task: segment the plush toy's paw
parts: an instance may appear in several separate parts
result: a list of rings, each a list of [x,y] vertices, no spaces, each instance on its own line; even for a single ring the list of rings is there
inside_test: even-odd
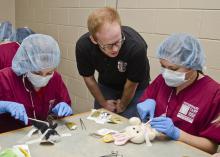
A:
[[[154,140],[158,134],[158,133],[153,127],[152,129],[150,125],[147,125],[145,126],[147,135],[150,141]]]
[[[122,133],[115,133],[117,134],[113,134],[114,144],[117,145],[122,145],[126,144],[129,139],[130,139],[126,134]]]
[[[148,136],[145,136],[145,141],[147,146],[152,146],[152,144]]]

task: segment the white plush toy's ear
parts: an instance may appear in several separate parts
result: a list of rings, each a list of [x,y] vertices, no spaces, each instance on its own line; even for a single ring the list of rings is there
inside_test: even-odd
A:
[[[141,125],[141,121],[140,118],[136,117],[133,117],[129,119],[129,123],[132,125]]]

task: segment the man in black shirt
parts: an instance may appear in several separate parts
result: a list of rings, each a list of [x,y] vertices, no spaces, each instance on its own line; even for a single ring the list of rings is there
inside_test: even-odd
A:
[[[76,58],[78,70],[81,76],[83,77],[86,84],[91,93],[95,98],[94,108],[98,108],[102,107],[110,111],[118,113],[128,118],[130,117],[137,116],[136,104],[143,91],[147,86],[149,82],[149,64],[146,53],[147,53],[147,45],[143,38],[134,30],[132,28],[125,26],[121,26],[120,18],[116,10],[112,8],[107,7],[98,9],[91,13],[87,22],[89,32],[81,36],[76,45]],[[93,75],[96,69],[98,72],[98,84]]]

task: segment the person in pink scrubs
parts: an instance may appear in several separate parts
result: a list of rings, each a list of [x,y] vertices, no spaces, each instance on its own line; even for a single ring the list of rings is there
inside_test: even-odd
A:
[[[2,21],[4,22],[0,23],[0,43],[3,42],[11,40],[10,39],[10,37],[14,30],[13,26],[12,26],[11,22],[7,21]]]
[[[32,34],[35,34],[35,32],[31,29],[27,27],[23,27],[21,28],[17,28],[16,31],[12,33],[10,37],[10,41],[13,41],[18,43],[21,44],[23,40],[27,37]]]
[[[16,42],[4,42],[0,43],[0,70],[5,68],[7,67],[11,67],[12,63],[12,60],[16,52],[19,47],[19,44]]]
[[[215,153],[220,142],[220,127],[217,127],[212,121],[217,117],[220,112],[220,85],[211,78],[203,73],[205,62],[205,56],[202,48],[198,40],[193,36],[186,34],[173,34],[166,39],[159,47],[157,54],[162,68],[161,73],[150,85],[144,92],[137,107],[138,112],[142,120],[146,120],[149,115],[151,127],[171,138],[171,139],[181,141],[195,147],[210,153]]]
[[[14,29],[12,25],[9,21],[5,21],[0,24],[0,70],[6,67],[12,66],[11,65],[11,63],[14,56],[19,46],[19,44],[17,43],[12,43],[11,45],[10,38],[11,36],[14,31]]]
[[[26,38],[25,38],[14,57],[12,63],[12,67],[5,68],[0,71],[0,83],[1,81],[0,90],[0,133],[16,129],[23,127],[28,124],[28,118],[33,118],[41,120],[47,120],[48,114],[53,113],[59,117],[68,116],[72,114],[73,112],[71,108],[71,101],[66,87],[59,73],[55,71],[60,61],[60,50],[57,42],[51,37],[47,35],[37,34],[33,34]]]
[[[17,50],[24,39],[30,35],[36,33],[29,28],[25,27],[23,28],[19,28],[11,34],[9,41],[3,42],[0,43],[0,70],[7,67],[11,67],[12,63],[12,60]]]

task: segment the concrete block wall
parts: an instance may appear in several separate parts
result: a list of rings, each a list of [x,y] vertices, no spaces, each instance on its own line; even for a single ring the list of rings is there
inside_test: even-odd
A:
[[[11,22],[14,26],[15,22],[15,0],[0,0],[0,24],[2,21],[6,21],[6,20]]]
[[[72,99],[74,112],[81,112],[89,110],[93,104],[93,99],[86,87],[82,79],[79,75],[76,67],[75,54],[75,43],[80,36],[87,31],[86,23],[88,14],[93,10],[100,7],[109,6],[117,8],[121,16],[122,24],[134,27],[144,38],[149,46],[148,52],[151,68],[151,75],[152,79],[156,77],[160,71],[160,66],[158,61],[155,56],[155,50],[160,42],[171,33],[180,32],[185,32],[190,33],[198,37],[202,43],[206,52],[207,60],[207,69],[206,73],[213,77],[216,81],[220,82],[220,30],[220,0],[160,0],[99,0],[15,0],[15,19],[17,27],[28,26],[37,32],[51,35],[58,41],[62,52],[62,56],[61,63],[58,69],[60,73],[61,73],[70,93]]]

